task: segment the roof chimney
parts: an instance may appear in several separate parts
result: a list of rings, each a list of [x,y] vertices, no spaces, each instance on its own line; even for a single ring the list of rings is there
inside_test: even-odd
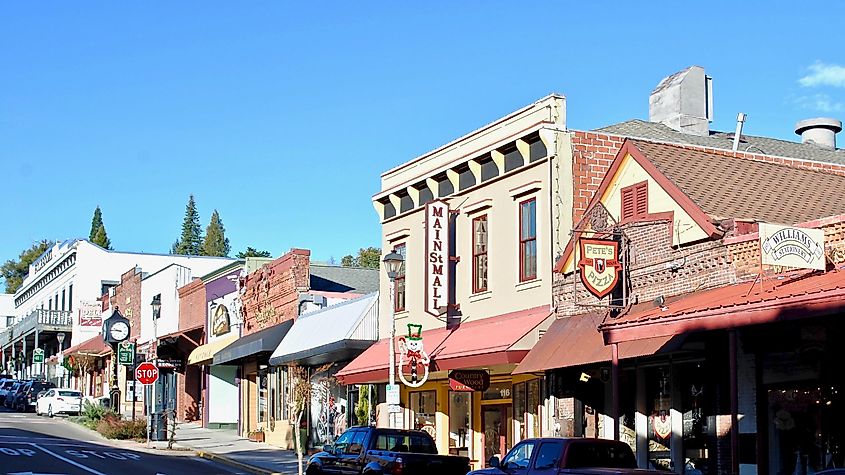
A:
[[[820,147],[836,149],[836,134],[842,130],[842,121],[832,118],[813,118],[800,121],[795,125],[795,133],[801,136],[802,143],[812,143]]]
[[[698,66],[693,66],[664,78],[652,92],[649,99],[649,121],[661,123],[675,130],[694,135],[709,136],[709,123],[713,118],[712,87],[712,78],[706,76],[702,67]]]

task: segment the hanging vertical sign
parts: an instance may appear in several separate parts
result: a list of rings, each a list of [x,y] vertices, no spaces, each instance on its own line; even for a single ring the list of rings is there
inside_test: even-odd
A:
[[[449,205],[443,200],[433,200],[426,205],[425,231],[426,239],[426,272],[425,311],[431,315],[439,316],[447,312],[448,304],[449,282],[450,277],[449,262],[449,246],[450,226]]]

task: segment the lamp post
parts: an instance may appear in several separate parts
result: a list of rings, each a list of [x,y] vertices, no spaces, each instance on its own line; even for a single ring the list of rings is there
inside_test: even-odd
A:
[[[65,370],[63,363],[64,363],[62,351],[63,351],[63,343],[65,339],[65,333],[59,332],[56,336],[57,340],[59,344],[59,351],[58,353],[60,357],[59,359],[61,367],[61,375],[58,386],[63,387]]]
[[[383,260],[389,280],[390,306],[390,328],[389,351],[389,384],[392,391],[396,383],[395,369],[396,371],[394,342],[395,338],[395,280],[398,275],[405,258],[400,254],[392,252],[384,256]],[[390,417],[390,426],[392,427],[393,423],[392,415]]]

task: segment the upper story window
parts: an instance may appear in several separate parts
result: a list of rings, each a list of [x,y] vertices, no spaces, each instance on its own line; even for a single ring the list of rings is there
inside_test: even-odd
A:
[[[385,199],[383,202],[384,208],[384,219],[388,219],[396,216],[397,212],[395,207],[389,199]]]
[[[452,183],[448,178],[447,174],[443,174],[434,178],[437,183],[438,191],[438,197],[445,197],[451,195],[454,191],[454,187]]]
[[[488,224],[487,215],[475,218],[472,222],[473,230],[473,293],[478,293],[488,290]]]
[[[399,212],[402,213],[412,210],[414,208],[414,204],[412,198],[406,193],[398,194],[400,201],[400,208]]]
[[[476,181],[475,176],[467,165],[456,170],[459,175],[459,191],[466,189],[475,185]]]
[[[520,282],[531,280],[537,278],[537,253],[536,230],[536,200],[533,198],[520,203],[519,216],[520,221],[519,230],[519,257],[520,255],[519,278]]]
[[[545,145],[538,135],[533,136],[527,139],[529,146],[529,162],[533,162],[537,160],[541,159],[547,156],[547,150]]]
[[[406,249],[406,243],[396,245],[393,252],[394,252],[403,256],[403,262],[394,281],[394,311],[404,311],[406,308],[406,285],[405,281],[406,271],[405,273],[407,256]]]
[[[432,191],[427,185],[424,184],[418,187],[419,193],[419,206],[423,206],[434,199]]]
[[[645,217],[648,213],[648,182],[645,181],[626,187],[621,190],[621,220],[635,219]]]

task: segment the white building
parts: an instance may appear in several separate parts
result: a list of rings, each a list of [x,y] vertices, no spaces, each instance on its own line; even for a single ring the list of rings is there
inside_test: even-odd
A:
[[[63,348],[81,343],[99,334],[101,330],[99,319],[79,318],[83,307],[92,308],[109,288],[118,284],[122,273],[134,266],[152,274],[174,263],[191,270],[195,275],[202,275],[233,261],[227,258],[122,252],[106,250],[86,240],[68,240],[54,245],[32,263],[21,287],[14,295],[14,310],[15,324],[0,334],[4,369],[12,367],[22,376],[45,374],[43,366],[33,363],[32,350],[36,348],[45,349],[45,358],[59,351],[59,337],[63,334]]]

